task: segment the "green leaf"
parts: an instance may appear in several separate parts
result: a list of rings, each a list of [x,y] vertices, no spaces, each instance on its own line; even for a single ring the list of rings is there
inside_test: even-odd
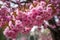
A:
[[[5,40],[5,38],[3,34],[3,30],[1,28],[0,31],[0,40]]]

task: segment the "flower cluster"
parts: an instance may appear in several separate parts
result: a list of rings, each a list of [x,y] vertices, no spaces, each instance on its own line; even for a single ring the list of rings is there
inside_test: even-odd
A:
[[[0,26],[5,26],[6,25],[7,26],[5,29],[3,33],[4,33],[4,34],[7,38],[10,38],[13,39],[13,38],[16,38],[19,33],[23,33],[23,34],[26,34],[29,33],[33,26],[41,26],[44,23],[44,20],[45,20],[47,21],[50,20],[55,15],[55,9],[53,9],[55,6],[52,6],[51,2],[50,4],[48,4],[45,1],[36,2],[35,1],[33,2],[35,4],[35,3],[38,4],[37,6],[34,7],[32,7],[28,11],[24,12],[18,9],[18,8],[15,8],[15,11],[14,8],[12,8],[13,10],[11,10],[11,8],[10,8],[10,11],[8,10],[9,8],[1,8],[1,10],[0,10]],[[8,5],[10,5],[8,4]],[[31,6],[29,5],[29,6]],[[4,1],[4,0],[3,0]],[[7,24],[7,25],[6,24]]]
[[[9,12],[8,8],[4,8],[6,7],[0,9],[0,27],[2,27],[6,25],[7,25],[8,22],[12,19],[10,15],[9,16]]]

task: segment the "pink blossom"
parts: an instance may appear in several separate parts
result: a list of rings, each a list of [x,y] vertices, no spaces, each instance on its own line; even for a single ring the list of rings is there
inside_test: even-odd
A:
[[[42,1],[40,2],[40,6],[45,7],[46,6],[46,2]]]

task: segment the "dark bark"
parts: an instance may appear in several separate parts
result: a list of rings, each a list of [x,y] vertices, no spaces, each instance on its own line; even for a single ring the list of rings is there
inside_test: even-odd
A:
[[[51,33],[53,40],[60,40],[60,26],[56,25],[56,23],[53,17],[52,19],[48,21],[51,25],[55,25],[57,27],[55,28],[54,29],[48,26],[48,28],[51,32]]]

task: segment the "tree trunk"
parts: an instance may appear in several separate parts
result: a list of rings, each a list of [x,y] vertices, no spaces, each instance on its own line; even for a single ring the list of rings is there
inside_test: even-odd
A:
[[[60,40],[60,30],[58,28],[54,29],[53,29],[49,27],[48,28],[50,29],[52,36],[53,40]]]

